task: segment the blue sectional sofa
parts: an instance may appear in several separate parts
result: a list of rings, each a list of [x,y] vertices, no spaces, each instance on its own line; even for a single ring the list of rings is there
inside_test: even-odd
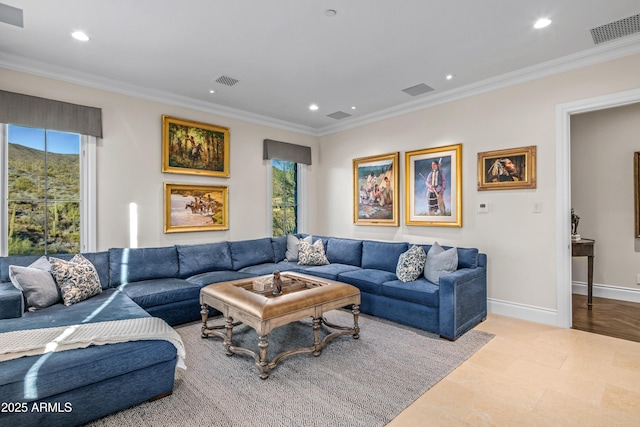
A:
[[[437,285],[422,277],[410,282],[402,282],[396,275],[397,259],[413,245],[405,242],[389,242],[313,236],[313,242],[321,239],[328,265],[302,265],[287,259],[287,236],[283,237],[152,248],[113,248],[103,252],[82,254],[96,266],[103,292],[99,295],[68,307],[58,304],[33,312],[24,312],[24,296],[10,281],[8,271],[10,265],[29,266],[38,256],[0,257],[0,345],[3,332],[123,319],[153,316],[175,325],[200,319],[199,291],[202,287],[212,283],[269,274],[276,270],[300,272],[352,284],[361,290],[361,312],[384,318],[439,334],[443,338],[454,340],[487,317],[486,255],[473,248],[457,248],[458,269],[441,277]],[[171,393],[177,357],[175,347],[166,341],[150,340],[103,345],[5,361],[0,363],[0,402],[70,402],[73,411],[1,414],[7,421],[19,425],[72,425],[81,424],[119,410]],[[432,245],[421,245],[427,253]]]

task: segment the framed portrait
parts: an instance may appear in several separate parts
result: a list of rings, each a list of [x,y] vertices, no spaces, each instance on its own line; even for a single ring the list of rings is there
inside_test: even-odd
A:
[[[536,189],[536,146],[524,147],[478,153],[478,190],[532,189]]]
[[[228,230],[228,190],[226,186],[218,186],[164,183],[164,202],[165,206],[164,219],[164,233],[200,231]]]
[[[360,225],[399,226],[398,181],[398,172],[399,152],[382,155],[353,159],[353,224]]]
[[[175,118],[163,115],[162,120],[162,172],[223,177],[229,177],[229,129],[223,127]]]
[[[405,167],[406,225],[458,227],[462,227],[462,184],[461,180],[462,166],[461,150],[462,144],[405,152]]]
[[[640,152],[634,152],[634,194],[635,216],[635,237],[640,239],[640,176],[639,172],[640,164]]]

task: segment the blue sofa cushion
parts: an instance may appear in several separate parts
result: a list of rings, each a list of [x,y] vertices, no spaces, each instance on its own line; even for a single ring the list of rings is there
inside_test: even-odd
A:
[[[383,270],[389,272],[395,273],[399,257],[404,252],[408,250],[408,244],[405,242],[389,242],[367,241],[363,241],[362,248],[362,269],[368,269]]]
[[[398,300],[406,301],[428,306],[435,307],[439,307],[439,287],[422,277],[414,281],[408,282],[404,282],[400,280],[396,280],[383,283],[381,290],[382,295]]]
[[[179,301],[199,299],[199,294],[201,287],[197,284],[183,279],[175,278],[167,278],[165,279],[157,279],[134,282],[121,285],[119,289],[135,302],[143,308],[157,306]]]
[[[275,262],[274,250],[271,242],[271,238],[261,238],[261,239],[238,241],[229,243],[230,247],[233,265],[233,270],[240,270],[245,267],[259,264]]]
[[[137,248],[133,249],[125,248],[113,248],[109,249],[110,272],[110,283],[113,288],[125,283],[156,279],[169,278],[177,278],[179,275],[179,265],[177,251],[174,245],[170,247],[148,248]]]
[[[465,268],[474,268],[478,267],[478,256],[479,252],[477,248],[457,248],[458,262],[458,269]],[[449,247],[445,247],[446,250]]]
[[[37,260],[42,256],[40,255],[26,255],[22,256],[14,256],[0,257],[0,282],[10,282],[9,271],[9,265],[25,266],[24,267],[28,266]]]
[[[362,262],[362,241],[349,239],[337,238],[329,238],[326,247],[326,253],[328,261],[331,263],[345,264],[360,267]]]
[[[358,287],[362,292],[366,292],[371,294],[380,295],[382,283],[398,279],[395,274],[387,271],[368,269],[359,269],[357,270],[349,271],[338,274],[338,281],[344,282]]]
[[[311,275],[328,279],[333,280],[338,280],[339,275],[346,272],[360,270],[360,267],[355,266],[346,264],[327,264],[329,265],[315,266],[307,266],[301,272]]]
[[[150,317],[148,313],[123,293],[116,289],[111,288],[104,291],[100,294],[82,302],[68,307],[61,303],[55,304],[45,309],[32,312],[26,312],[19,318],[5,319],[0,322],[0,333],[16,330],[36,329],[46,327],[66,326],[83,323],[108,321],[146,317]]]
[[[197,285],[201,287],[211,284],[229,281],[234,280],[250,278],[255,276],[254,274],[232,271],[218,271],[203,273],[185,279],[189,282]]]
[[[246,267],[240,270],[240,272],[250,274],[256,276],[260,276],[264,275],[271,274],[276,270],[281,272],[288,271],[301,271],[303,267],[294,262],[282,261],[278,263],[265,263]]]
[[[205,244],[185,245],[176,245],[179,264],[179,278],[185,278],[190,277],[200,273],[223,270],[231,270],[232,266],[231,253],[229,247],[229,242],[221,242]]]
[[[272,237],[271,240],[274,252],[274,262],[280,262],[286,258],[287,244],[287,236]]]

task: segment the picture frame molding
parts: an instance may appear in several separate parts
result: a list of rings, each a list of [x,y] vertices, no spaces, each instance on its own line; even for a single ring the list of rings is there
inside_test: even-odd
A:
[[[477,191],[496,190],[523,189],[537,189],[537,167],[536,163],[537,151],[537,145],[521,147],[483,152],[478,153],[477,167],[478,179]],[[488,172],[486,161],[497,160],[501,158],[514,158],[520,156],[524,156],[525,172],[520,176],[525,178],[516,181],[489,182],[487,178]]]
[[[358,225],[389,226],[399,226],[399,152],[356,158],[352,160],[353,186],[353,224]],[[373,166],[373,164],[386,161],[391,161],[392,185],[392,205],[391,209],[392,215],[392,219],[369,219],[360,217],[361,206],[360,199],[360,187],[359,168],[369,164]]]
[[[640,238],[640,151],[636,151],[634,154],[634,200],[635,222],[635,238]]]
[[[405,223],[409,226],[462,227],[462,143],[405,152]],[[415,213],[413,208],[416,204],[416,190],[413,184],[416,182],[415,163],[418,161],[447,156],[451,156],[451,168],[449,185],[450,187],[450,216],[432,215],[434,216],[425,215],[423,220],[419,215]]]
[[[164,182],[164,233],[190,232],[199,231],[217,231],[229,229],[229,221],[228,186],[195,184],[181,184]],[[196,191],[201,192],[220,192],[222,201],[222,223],[209,225],[190,225],[182,226],[172,224],[172,207],[171,198],[172,190]],[[198,213],[197,215],[201,215],[206,219],[207,214]],[[187,214],[188,207],[185,202],[185,213]],[[191,214],[196,215],[193,211]]]
[[[169,173],[186,174],[228,178],[230,175],[229,169],[230,161],[230,153],[229,149],[230,143],[230,132],[228,128],[196,121],[178,118],[166,115],[162,115],[162,173]],[[206,130],[223,134],[223,166],[222,170],[212,170],[193,168],[175,166],[170,164],[171,160],[170,154],[171,150],[171,145],[169,128],[171,125],[184,126]]]

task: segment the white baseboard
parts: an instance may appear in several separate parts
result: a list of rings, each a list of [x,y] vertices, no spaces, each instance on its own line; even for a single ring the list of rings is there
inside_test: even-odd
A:
[[[533,322],[546,324],[554,326],[559,326],[557,310],[543,308],[510,302],[493,299],[488,299],[488,310],[490,313],[512,317]]]
[[[593,296],[623,301],[640,303],[640,289],[622,288],[608,285],[594,284],[593,287]],[[587,284],[583,282],[572,282],[572,292],[576,294],[587,295]]]

